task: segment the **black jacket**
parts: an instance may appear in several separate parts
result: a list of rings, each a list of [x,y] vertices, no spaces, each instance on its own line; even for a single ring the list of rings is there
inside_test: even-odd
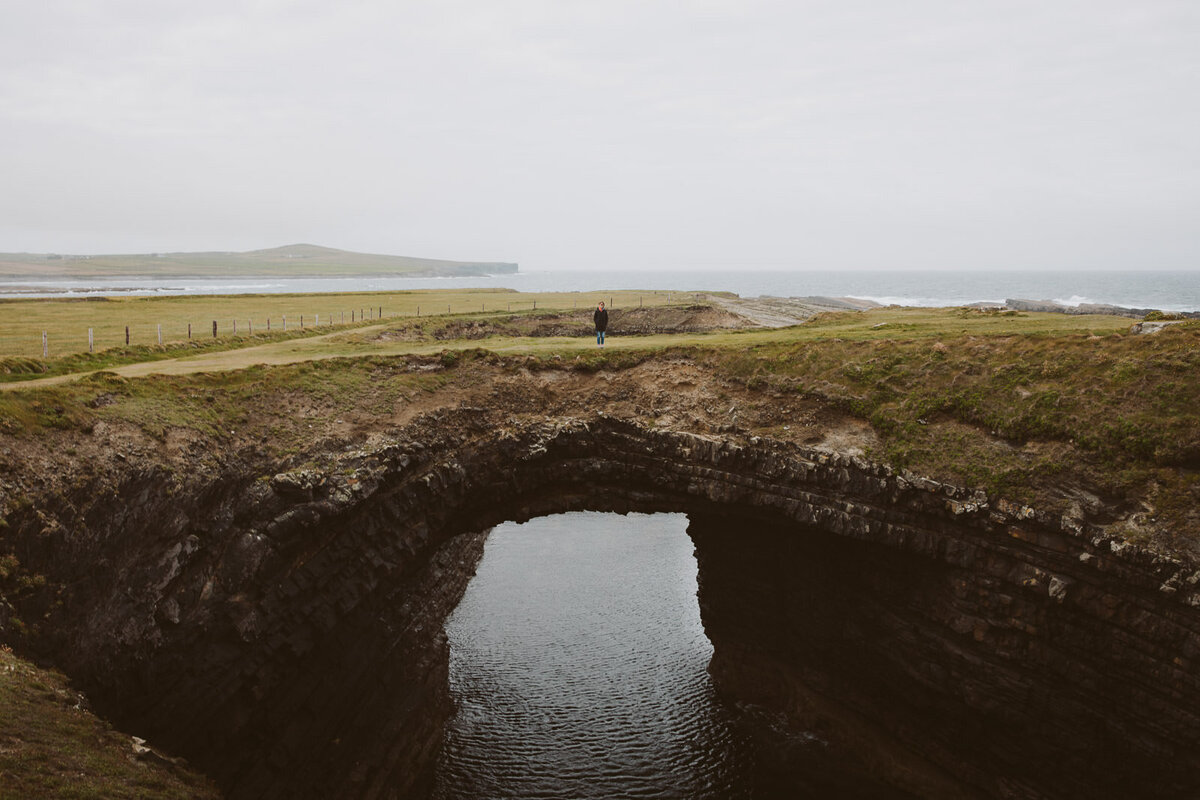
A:
[[[608,311],[597,308],[594,313],[593,318],[596,331],[606,331],[608,320]]]

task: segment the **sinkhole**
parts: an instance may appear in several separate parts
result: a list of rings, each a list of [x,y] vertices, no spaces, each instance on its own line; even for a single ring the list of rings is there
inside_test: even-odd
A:
[[[450,688],[455,706],[436,767],[432,796],[438,800],[461,800],[502,797],[543,798],[743,798],[774,796],[785,788],[760,741],[773,722],[764,710],[722,702],[707,671],[713,654],[697,601],[697,563],[686,514],[628,514],[573,512],[500,525],[490,533],[476,574],[446,625],[450,648]],[[839,760],[820,758],[825,745],[818,737],[801,735],[793,745],[810,750],[805,776],[787,775],[787,789],[815,797],[854,796],[869,787],[871,797],[891,794]]]

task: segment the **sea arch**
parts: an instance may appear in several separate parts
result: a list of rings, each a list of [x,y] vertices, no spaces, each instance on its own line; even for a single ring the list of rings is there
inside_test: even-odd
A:
[[[713,673],[722,692],[776,709],[797,726],[829,726],[877,757],[873,766],[896,783],[928,796],[1082,795],[1096,790],[1179,797],[1196,788],[1200,757],[1189,745],[1200,729],[1200,612],[1191,589],[1187,569],[1113,543],[1092,527],[846,455],[763,438],[657,429],[606,416],[510,420],[483,409],[435,411],[392,439],[325,454],[308,465],[262,475],[240,470],[195,480],[181,495],[161,473],[131,474],[116,497],[96,499],[86,510],[96,537],[58,569],[75,583],[66,620],[47,647],[113,720],[184,755],[218,779],[231,797],[421,796],[449,712],[443,620],[459,600],[491,525],[573,510],[688,513],[701,571],[700,607],[715,650]],[[891,747],[918,753],[929,769],[895,768]]]

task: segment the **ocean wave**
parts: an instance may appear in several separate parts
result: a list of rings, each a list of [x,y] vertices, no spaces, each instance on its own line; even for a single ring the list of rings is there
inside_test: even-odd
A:
[[[1200,311],[1200,272],[993,273],[989,272],[948,274],[891,272],[859,273],[851,271],[833,273],[738,270],[682,271],[652,270],[629,271],[537,270],[504,275],[408,278],[382,277],[369,279],[337,277],[288,279],[257,275],[242,282],[232,277],[206,279],[194,276],[154,280],[134,279],[37,281],[26,278],[0,282],[0,295],[20,297],[105,294],[196,295],[291,292],[302,293],[374,290],[405,291],[416,288],[510,288],[524,291],[577,292],[629,289],[684,292],[692,290],[731,291],[744,297],[767,296],[785,297],[802,296],[854,297],[885,304],[927,307],[955,307],[974,303],[1001,304],[1005,298],[1048,299],[1070,306],[1088,302],[1106,303],[1131,308],[1156,308],[1165,311]]]
[[[844,295],[852,299],[865,300],[885,305],[894,305],[916,307],[930,307],[934,308],[959,306],[977,303],[1004,305],[1004,299],[996,300],[980,298],[972,299],[954,298],[891,296]]]
[[[1052,302],[1062,305],[1076,307],[1084,303],[1091,304],[1097,303],[1096,301],[1087,297],[1079,295],[1072,295],[1066,299],[1053,298]]]
[[[1055,299],[1051,301],[1065,306],[1076,307],[1082,304],[1110,305],[1122,308],[1135,309],[1155,309],[1167,312],[1195,312],[1200,311],[1200,306],[1187,303],[1167,303],[1159,302],[1149,298],[1139,298],[1135,296],[1119,300],[1105,299],[1093,299],[1073,294],[1069,299]]]
[[[939,308],[981,304],[1001,306],[1005,305],[1005,299],[994,299],[979,297],[965,298],[961,297],[955,298],[915,296],[897,296],[854,294],[846,294],[847,298],[871,301],[884,305]],[[1079,295],[1072,295],[1067,298],[1054,298],[1048,301],[1067,307],[1075,308],[1083,304],[1111,305],[1124,308],[1145,309],[1156,309],[1166,312],[1195,312],[1200,310],[1195,304],[1166,303],[1158,302],[1148,299],[1126,299],[1121,301],[1099,300]]]
[[[248,284],[241,283],[237,284],[206,284],[184,285],[178,288],[168,287],[155,287],[153,291],[186,292],[217,291],[226,291],[259,289],[282,288],[288,285],[284,283],[274,283]]]

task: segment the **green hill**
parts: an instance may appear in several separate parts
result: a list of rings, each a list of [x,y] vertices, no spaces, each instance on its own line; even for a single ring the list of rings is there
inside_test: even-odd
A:
[[[452,261],[355,252],[307,244],[295,244],[282,247],[244,252],[212,252],[91,255],[0,253],[0,278],[26,280],[132,277],[295,277],[404,275],[409,277],[428,276],[455,276],[516,273],[519,267],[514,263]]]

